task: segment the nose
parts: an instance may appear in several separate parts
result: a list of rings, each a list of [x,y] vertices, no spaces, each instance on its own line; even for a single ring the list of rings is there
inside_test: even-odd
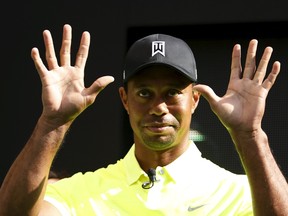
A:
[[[151,105],[149,114],[153,115],[162,116],[164,114],[168,113],[168,109],[169,110],[167,105],[165,101],[161,99],[156,99],[158,100],[154,100],[153,104],[152,102]]]

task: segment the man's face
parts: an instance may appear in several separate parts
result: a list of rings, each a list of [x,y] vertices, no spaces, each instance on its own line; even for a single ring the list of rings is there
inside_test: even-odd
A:
[[[128,82],[127,94],[122,87],[120,93],[123,104],[129,115],[130,123],[134,133],[134,140],[136,144],[141,144],[152,150],[164,150],[187,141],[189,134],[192,114],[197,105],[199,97],[197,93],[193,93],[191,83],[188,79],[181,75],[173,69],[162,66],[154,66],[145,69],[133,77]]]

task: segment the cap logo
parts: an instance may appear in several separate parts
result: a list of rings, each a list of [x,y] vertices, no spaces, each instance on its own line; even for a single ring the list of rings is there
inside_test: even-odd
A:
[[[152,44],[152,57],[158,53],[164,56],[165,56],[165,41],[153,41]]]

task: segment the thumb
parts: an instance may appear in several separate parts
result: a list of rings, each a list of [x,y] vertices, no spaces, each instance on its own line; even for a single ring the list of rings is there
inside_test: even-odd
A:
[[[114,77],[110,76],[102,76],[93,82],[93,83],[90,87],[85,89],[85,95],[92,99],[92,101],[94,101],[97,95],[109,84],[113,82],[114,82]]]
[[[109,84],[113,82],[114,82],[114,77],[110,76],[103,76],[99,78],[95,81],[94,82],[88,89],[88,95],[89,93],[91,94],[95,93],[97,94],[101,91]]]
[[[198,84],[193,87],[193,90],[198,92],[207,100],[210,105],[210,106],[217,102],[219,99],[219,98],[215,93],[212,88],[206,85],[200,84]]]

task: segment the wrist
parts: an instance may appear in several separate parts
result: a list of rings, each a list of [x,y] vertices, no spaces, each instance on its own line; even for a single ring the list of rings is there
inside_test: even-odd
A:
[[[42,127],[47,128],[47,130],[54,130],[58,129],[62,130],[67,131],[71,125],[73,121],[73,120],[62,121],[64,120],[60,118],[54,118],[48,117],[42,114],[38,120],[38,125],[40,125]]]
[[[261,128],[251,131],[240,131],[242,132],[236,131],[230,131],[230,135],[235,145],[236,149],[240,155],[250,153],[254,154],[257,152],[261,151],[261,149],[266,149],[269,145],[267,134]]]

